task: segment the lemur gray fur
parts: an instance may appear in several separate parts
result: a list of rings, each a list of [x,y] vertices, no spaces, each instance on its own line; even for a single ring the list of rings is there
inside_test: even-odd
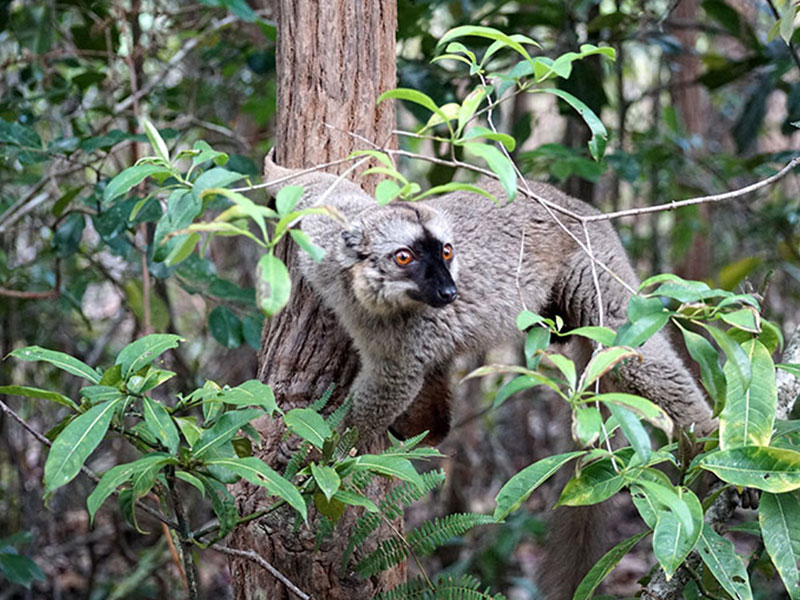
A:
[[[383,207],[354,183],[319,172],[297,176],[289,183],[305,186],[298,209],[318,204],[334,206],[346,217],[348,225],[321,214],[304,217],[300,227],[327,253],[319,264],[300,251],[300,271],[346,329],[359,353],[362,368],[351,388],[352,405],[346,423],[359,429],[362,441],[385,431],[409,409],[413,414],[415,398],[432,386],[442,393],[444,405],[449,398],[442,380],[456,356],[485,351],[520,336],[514,320],[523,307],[538,313],[560,314],[568,327],[598,324],[598,301],[589,257],[553,220],[539,203],[520,194],[514,202],[503,201],[499,207],[481,194],[459,191],[415,203],[396,202]],[[626,361],[618,370],[617,389],[645,396],[663,408],[680,425],[708,429],[712,413],[694,380],[664,336],[658,333],[639,349],[642,361]],[[590,223],[591,246],[597,258],[634,290],[639,284],[615,231],[607,221]],[[630,292],[606,271],[598,269],[606,325],[616,329],[624,323]],[[596,209],[546,184],[533,181],[527,182],[534,193],[581,215],[596,214]],[[291,173],[266,159],[265,181]],[[506,198],[498,182],[486,181],[483,186],[497,198]],[[579,239],[584,238],[581,225],[562,216],[562,221]],[[428,389],[425,407],[437,404]],[[448,419],[447,406],[433,406]],[[268,190],[274,195],[281,185]]]

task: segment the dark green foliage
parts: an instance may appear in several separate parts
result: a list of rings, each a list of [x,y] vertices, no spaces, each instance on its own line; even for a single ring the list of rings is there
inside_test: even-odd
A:
[[[404,584],[399,585],[387,592],[381,593],[374,600],[506,600],[502,594],[492,594],[488,587],[482,590],[482,586],[479,580],[468,574],[464,574],[457,577],[453,576],[439,576],[432,582],[435,589],[431,589],[430,585],[424,578],[418,577]]]

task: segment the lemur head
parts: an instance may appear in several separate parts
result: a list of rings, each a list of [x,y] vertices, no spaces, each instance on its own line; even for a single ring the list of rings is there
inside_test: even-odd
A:
[[[367,210],[342,233],[340,258],[348,270],[355,295],[366,309],[377,314],[387,314],[421,308],[425,305],[438,308],[453,302],[458,295],[454,279],[457,271],[457,260],[450,229],[446,220],[436,211],[426,206],[407,203],[397,203]]]

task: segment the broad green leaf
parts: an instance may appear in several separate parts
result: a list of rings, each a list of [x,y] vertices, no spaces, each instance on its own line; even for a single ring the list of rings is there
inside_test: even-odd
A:
[[[309,408],[297,408],[289,411],[284,417],[284,421],[288,429],[321,450],[325,440],[333,433],[330,428],[321,415]]]
[[[142,122],[146,135],[157,155],[167,163],[170,161],[168,147],[155,126],[147,119],[143,117]]]
[[[230,533],[236,525],[239,517],[235,500],[224,484],[210,477],[198,475],[211,501],[212,508],[219,521],[219,530],[218,535],[223,537]]]
[[[13,552],[8,552],[0,550],[0,572],[6,579],[12,583],[20,585],[26,588],[30,588],[34,580],[40,580],[45,581],[46,577],[41,569],[34,561],[27,557]]]
[[[759,508],[759,521],[765,547],[782,579],[791,599],[796,600],[800,599],[800,571],[797,566],[800,558],[800,494],[794,492],[777,494],[766,493],[761,496]]]
[[[590,570],[588,574],[582,580],[575,592],[572,600],[590,600],[600,583],[607,577],[626,554],[642,539],[651,532],[645,531],[629,538],[619,543],[602,557]]]
[[[533,387],[539,385],[551,385],[551,382],[544,376],[537,373],[532,373],[528,375],[521,375],[516,377],[501,387],[496,394],[492,404],[492,408],[496,408],[502,404],[506,400],[513,395],[519,392]]]
[[[624,433],[626,438],[639,457],[642,463],[646,464],[648,461],[652,452],[651,444],[649,436],[639,420],[635,414],[626,408],[609,402],[607,406],[612,415],[615,419]]]
[[[549,361],[558,368],[558,369],[564,376],[571,390],[576,389],[577,379],[577,375],[575,365],[573,361],[560,354],[547,354],[546,356]]]
[[[533,327],[527,331],[524,347],[524,353],[528,368],[533,369],[537,368],[543,356],[543,353],[550,344],[551,337],[550,330],[545,327]]]
[[[388,179],[384,179],[377,184],[375,191],[375,196],[377,203],[381,206],[385,206],[400,195],[401,191],[401,187],[394,181]]]
[[[160,403],[146,396],[142,398],[143,406],[143,410],[145,422],[153,434],[167,447],[170,454],[175,454],[177,450],[180,440],[178,430],[170,415],[164,406]]]
[[[200,439],[194,444],[192,453],[194,457],[200,458],[211,449],[216,448],[230,441],[244,425],[256,418],[264,414],[262,410],[258,409],[240,409],[224,413],[211,428],[204,430]]]
[[[67,483],[75,477],[90,455],[103,439],[114,415],[114,411],[121,400],[114,400],[93,407],[70,422],[54,441],[49,451],[44,470],[45,491],[50,492]]]
[[[69,373],[88,380],[95,384],[99,383],[101,378],[97,371],[76,358],[61,352],[45,349],[38,346],[29,346],[12,351],[9,355],[24,361],[44,361],[54,365],[58,368]]]
[[[190,447],[193,447],[197,441],[199,441],[202,436],[203,430],[198,426],[197,426],[195,417],[176,417],[176,421],[180,430]]]
[[[241,406],[260,406],[270,415],[280,411],[275,400],[274,392],[270,386],[257,380],[249,380],[234,388],[222,391],[216,399],[226,404]]]
[[[602,432],[603,420],[601,413],[595,406],[576,406],[573,412],[572,419],[572,432],[573,438],[577,440],[580,445],[584,447],[592,444],[598,439]]]
[[[594,326],[584,326],[559,334],[563,336],[575,335],[595,341],[605,346],[613,346],[617,334],[612,330],[606,327]]]
[[[450,128],[449,119],[445,112],[427,95],[417,90],[405,88],[397,88],[385,92],[380,95],[377,101],[379,103],[388,99],[396,99],[409,101],[425,107],[436,115]]]
[[[724,481],[737,486],[758,488],[763,491],[779,494],[800,488],[800,452],[780,448],[756,446],[747,446],[716,452],[706,456],[698,463],[701,468],[711,471]]]
[[[215,167],[204,172],[193,182],[193,192],[198,198],[202,198],[205,192],[210,191],[213,193],[219,193],[218,188],[224,188],[233,183],[245,177],[246,175],[218,167]]]
[[[304,520],[307,520],[307,508],[302,496],[295,486],[259,459],[254,457],[247,457],[243,458],[223,458],[211,460],[207,463],[218,465],[228,469],[252,483],[266,488],[270,494],[281,498],[301,514]]]
[[[417,133],[422,134],[428,130],[438,125],[446,124],[452,133],[452,128],[449,122],[457,119],[458,114],[461,107],[459,104],[452,102],[439,106],[439,112],[434,113]],[[444,114],[444,119],[440,114]]]
[[[521,470],[505,483],[496,497],[497,505],[493,517],[497,522],[505,519],[507,515],[516,510],[525,502],[532,492],[553,475],[563,465],[577,457],[583,455],[585,451],[576,451],[552,456],[536,462]]]
[[[721,450],[726,450],[741,446],[766,446],[770,443],[777,404],[777,393],[774,367],[770,354],[758,340],[749,340],[742,345],[751,369],[752,377],[750,385],[747,389],[742,389],[741,382],[735,371],[731,361],[727,361],[723,369],[728,380],[726,404],[720,415],[719,438]]]
[[[268,253],[259,260],[256,281],[256,288],[259,307],[269,319],[273,316],[288,303],[291,291],[291,280],[288,270],[283,262],[272,254]]]
[[[348,157],[348,159],[353,158],[357,158],[363,156],[370,156],[374,158],[390,169],[395,169],[394,165],[389,155],[382,151],[365,149],[366,150],[357,150],[351,153]]]
[[[517,189],[517,176],[512,162],[496,147],[485,144],[473,142],[463,143],[464,148],[471,153],[483,159],[489,167],[498,177],[507,195],[508,201],[513,201],[516,195]]]
[[[583,374],[583,381],[581,385],[581,390],[586,390],[598,379],[604,375],[622,361],[633,356],[638,356],[637,352],[630,348],[624,347],[612,347],[600,351],[593,356],[587,365]]]
[[[776,363],[775,367],[794,375],[800,377],[800,364]]]
[[[534,88],[530,92],[541,93],[549,93],[557,96],[568,103],[572,108],[578,112],[592,133],[592,137],[588,143],[591,155],[594,159],[598,161],[602,159],[605,152],[608,136],[607,130],[597,115],[583,102],[568,92],[555,88]]]
[[[202,481],[197,477],[188,472],[184,471],[176,470],[175,473],[176,478],[180,479],[191,485],[197,489],[205,499],[206,488],[203,485]]]
[[[465,25],[453,28],[449,30],[442,36],[437,44],[438,47],[457,38],[469,36],[481,37],[495,41],[500,42],[519,53],[526,61],[530,61],[531,57],[520,42],[516,41],[513,37],[491,27],[470,25]],[[525,38],[527,43],[540,47],[537,43],[529,38]]]
[[[275,198],[275,206],[280,216],[284,216],[292,211],[302,197],[304,190],[303,186],[299,185],[288,185],[281,188],[278,192]]]
[[[355,458],[354,471],[361,471],[365,470],[383,475],[397,478],[412,483],[420,490],[424,489],[424,484],[421,477],[408,459],[395,456],[371,455],[362,455]]]
[[[464,143],[479,139],[488,139],[502,143],[510,153],[516,148],[516,140],[510,135],[497,132],[483,126],[477,125],[472,127],[461,136],[454,144],[461,145]]]
[[[723,589],[735,600],[752,600],[753,596],[749,583],[749,576],[746,568],[741,558],[735,551],[733,543],[723,537],[714,531],[709,524],[704,524],[697,546],[698,553],[707,569],[714,577]]]
[[[182,338],[178,335],[168,334],[151,334],[138,339],[125,347],[117,356],[115,364],[121,365],[123,378],[126,379],[143,367],[151,363],[166,350],[177,347]]]
[[[297,229],[292,229],[288,232],[296,244],[308,253],[315,262],[320,263],[324,258],[326,253],[324,249],[314,243],[308,235],[304,231]]]
[[[673,422],[663,409],[645,398],[630,394],[614,392],[596,395],[592,397],[592,401],[598,401],[611,405],[615,405],[623,407],[633,412],[656,427],[663,430],[670,437],[673,431]]]
[[[761,321],[759,313],[754,307],[747,307],[728,313],[720,313],[721,320],[741,330],[751,333],[759,334],[761,330]]]
[[[70,408],[76,411],[79,410],[77,405],[72,399],[57,392],[26,386],[11,385],[0,386],[0,394],[4,394],[18,396],[33,398],[45,399]]]
[[[731,377],[727,377],[729,372],[740,380],[741,388],[745,390],[750,386],[752,375],[750,363],[748,357],[741,346],[726,332],[709,324],[699,323],[709,332],[728,358],[726,364],[731,363],[730,368],[735,369],[732,371],[727,371],[726,375],[728,386],[731,385]]]
[[[583,468],[578,476],[574,477],[566,484],[556,505],[578,506],[595,504],[607,499],[621,490],[625,483],[624,477],[615,471],[610,458],[604,458]]]
[[[725,376],[720,366],[717,352],[708,340],[698,334],[692,332],[677,324],[683,336],[686,347],[690,355],[700,366],[702,383],[704,387],[714,402],[714,414],[718,415],[724,405],[727,386]]]
[[[340,489],[334,494],[333,499],[343,503],[355,506],[359,506],[365,508],[368,512],[375,513],[379,512],[379,508],[373,501],[366,497],[349,491]]]
[[[664,312],[651,313],[624,325],[618,330],[614,345],[623,346],[637,347],[642,344],[648,339],[657,333],[669,320],[669,312],[663,311]]]
[[[690,490],[679,490],[681,503],[669,506],[672,510],[659,512],[653,535],[653,548],[655,556],[669,579],[696,545],[702,530],[703,509],[698,499]],[[684,509],[689,511],[689,520],[681,517]],[[691,522],[691,529],[686,526]],[[669,489],[659,485],[664,490]]]
[[[310,466],[312,475],[318,486],[329,502],[334,495],[339,489],[341,485],[341,480],[339,474],[331,467],[317,464],[312,462]]]
[[[92,522],[97,511],[107,498],[116,491],[119,486],[131,479],[134,473],[147,468],[153,463],[165,458],[170,458],[165,453],[156,452],[145,456],[135,461],[115,466],[104,473],[97,485],[87,499],[87,506],[90,518],[90,522]]]
[[[209,313],[208,320],[209,331],[214,339],[222,346],[228,348],[237,348],[243,343],[242,322],[231,309],[223,305],[218,305]]]
[[[458,115],[458,123],[456,135],[460,135],[464,127],[473,116],[481,103],[486,96],[486,90],[482,85],[472,90],[466,97],[459,108]]]
[[[192,159],[192,166],[196,167],[204,162],[211,160],[218,166],[223,166],[228,162],[229,158],[228,154],[214,150],[208,143],[203,140],[199,140],[194,143],[193,148],[197,152]]]
[[[166,165],[152,164],[142,164],[130,167],[122,171],[111,180],[106,187],[103,194],[103,200],[107,203],[126,193],[132,188],[148,177],[156,175],[165,176],[171,175],[172,171]]]

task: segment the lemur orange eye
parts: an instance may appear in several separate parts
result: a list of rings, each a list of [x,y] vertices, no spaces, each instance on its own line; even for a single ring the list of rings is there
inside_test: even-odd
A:
[[[452,259],[454,252],[453,248],[451,244],[445,244],[442,249],[442,257],[445,261],[449,261]]]
[[[414,258],[412,254],[409,250],[405,249],[400,249],[395,252],[394,257],[397,264],[401,266],[407,266],[412,262]]]

